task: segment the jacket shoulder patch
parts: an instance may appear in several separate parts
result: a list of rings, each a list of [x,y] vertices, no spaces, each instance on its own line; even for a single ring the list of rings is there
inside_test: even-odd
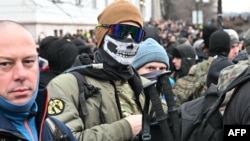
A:
[[[53,98],[49,100],[48,113],[48,114],[52,116],[61,114],[64,110],[65,106],[65,102],[63,100],[55,98]]]

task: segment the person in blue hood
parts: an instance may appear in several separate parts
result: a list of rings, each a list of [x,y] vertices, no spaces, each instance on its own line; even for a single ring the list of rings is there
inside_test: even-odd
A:
[[[48,118],[47,114],[48,102],[48,95],[46,90],[38,90],[39,76],[38,54],[36,49],[36,45],[32,36],[22,25],[14,21],[0,20],[0,122],[1,120],[0,129],[0,140],[11,141],[15,140],[26,141],[38,141],[61,140],[75,141],[75,139],[68,127],[67,127],[61,122],[53,118]],[[58,137],[56,133],[60,135]]]

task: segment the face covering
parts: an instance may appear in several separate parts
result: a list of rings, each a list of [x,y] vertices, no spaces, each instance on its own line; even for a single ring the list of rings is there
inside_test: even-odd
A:
[[[140,75],[152,81],[155,80],[157,80],[157,76],[161,74],[162,72],[158,70],[156,70],[154,71]]]
[[[128,38],[124,39],[115,39],[108,35],[106,35],[104,39],[103,48],[104,51],[111,57],[119,63],[123,65],[130,65],[134,59],[135,56],[137,52],[139,45],[140,44],[134,43],[132,39]]]

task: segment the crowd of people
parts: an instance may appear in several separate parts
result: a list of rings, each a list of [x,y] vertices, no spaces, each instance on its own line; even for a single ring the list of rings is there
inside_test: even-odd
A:
[[[145,84],[155,80],[159,74],[170,70],[169,80],[175,97],[175,101],[177,106],[194,99],[203,96],[211,84],[219,85],[220,90],[224,88],[249,65],[250,30],[240,36],[234,29],[219,28],[214,25],[206,25],[202,28],[198,26],[179,21],[174,22],[170,20],[160,23],[144,23],[142,15],[139,9],[129,1],[119,0],[110,4],[101,12],[97,18],[98,23],[93,38],[88,39],[84,36],[79,36],[75,38],[48,36],[39,42],[39,49],[36,45],[29,32],[19,22],[0,20],[0,51],[0,111],[1,125],[0,138],[36,141],[37,140],[77,140],[81,141],[90,140],[102,140],[123,141],[135,139],[142,129],[142,112],[145,100],[143,88]],[[235,104],[239,108],[246,106],[244,112],[238,112],[236,116],[234,111],[225,111],[225,119],[227,124],[249,124],[249,104],[245,104],[247,100],[239,96],[230,105],[231,109]],[[80,73],[83,80],[83,87],[79,87],[77,77],[68,71]],[[239,95],[245,95],[249,82],[238,91]],[[161,95],[162,104],[167,111],[166,98]],[[239,67],[240,71],[234,72]],[[242,104],[237,101],[243,100]],[[100,68],[95,66],[101,64]],[[83,89],[83,93],[79,92]]]

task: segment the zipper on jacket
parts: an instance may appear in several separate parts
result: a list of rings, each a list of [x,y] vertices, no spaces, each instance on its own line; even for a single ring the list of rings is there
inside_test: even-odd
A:
[[[49,99],[48,96],[48,92],[46,88],[45,94],[46,100],[44,101],[46,101],[44,105],[45,109],[44,107],[44,111],[47,111],[43,113],[41,123],[39,129],[40,127],[40,132],[38,133],[39,137],[38,135],[38,141],[42,141],[42,135],[44,122],[46,118],[46,114],[48,109],[48,105],[49,101],[48,103]]]

